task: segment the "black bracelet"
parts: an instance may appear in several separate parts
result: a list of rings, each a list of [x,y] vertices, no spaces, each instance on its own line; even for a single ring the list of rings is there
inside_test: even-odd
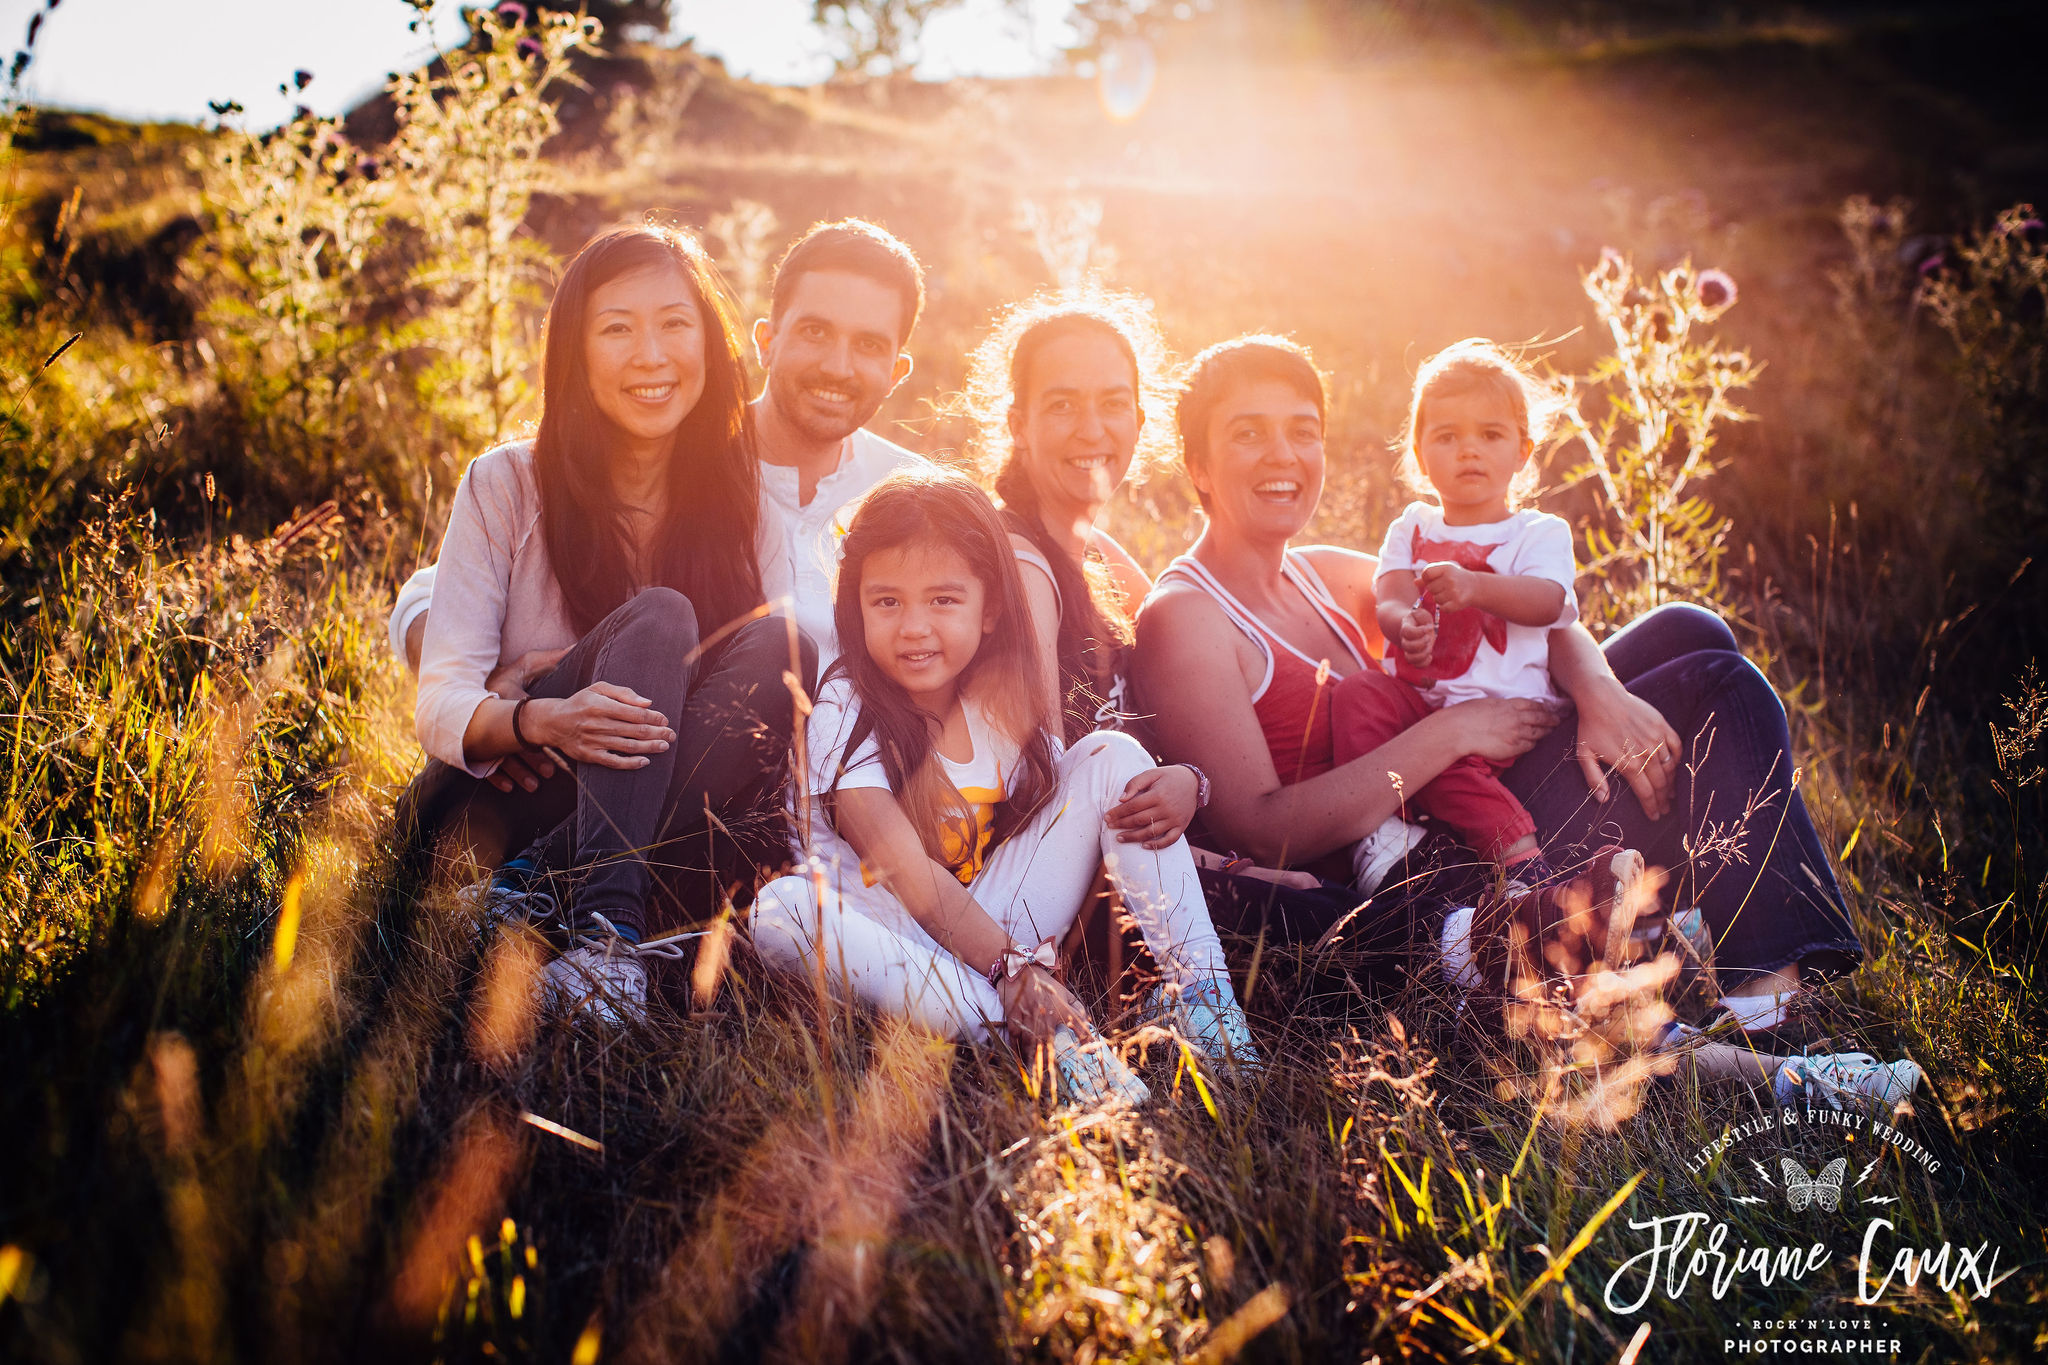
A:
[[[526,750],[531,747],[523,734],[521,726],[521,713],[523,709],[533,698],[523,697],[515,703],[511,718],[511,726],[516,745],[522,751]]]

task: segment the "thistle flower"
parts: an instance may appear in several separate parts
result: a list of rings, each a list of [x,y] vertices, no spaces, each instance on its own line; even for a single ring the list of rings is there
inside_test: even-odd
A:
[[[531,61],[540,57],[544,51],[542,45],[537,39],[530,37],[522,37],[515,46],[515,53],[522,59]]]
[[[1946,268],[1946,261],[1944,253],[1936,251],[1925,258],[1918,266],[1917,273],[1924,279],[1930,279],[1940,274]]]
[[[507,0],[496,7],[495,13],[500,22],[509,27],[522,27],[528,22],[529,13],[525,5],[512,0]]]
[[[298,90],[303,90],[313,81],[313,74],[307,69],[296,69],[293,74],[293,83]]]
[[[1717,268],[1701,271],[1697,283],[1700,302],[1705,309],[1716,311],[1730,307],[1737,299],[1737,287],[1732,277]]]

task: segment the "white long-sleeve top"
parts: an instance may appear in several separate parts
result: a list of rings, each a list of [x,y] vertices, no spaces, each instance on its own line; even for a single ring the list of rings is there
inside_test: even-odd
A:
[[[464,749],[464,736],[478,706],[497,695],[484,686],[492,671],[527,652],[572,647],[579,639],[539,531],[540,501],[530,440],[496,447],[471,462],[458,487],[430,589],[432,609],[423,646],[416,714],[418,740],[428,754],[481,779],[496,769],[499,759],[471,761]],[[791,593],[790,555],[776,512],[764,500],[755,545],[765,597],[772,603]]]

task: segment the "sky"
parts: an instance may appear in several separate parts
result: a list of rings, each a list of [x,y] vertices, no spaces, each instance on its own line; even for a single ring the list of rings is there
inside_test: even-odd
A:
[[[256,125],[279,122],[301,101],[329,115],[350,107],[381,84],[387,71],[424,62],[434,48],[426,35],[408,30],[415,11],[402,0],[63,0],[44,22],[24,87],[30,102],[103,111],[131,119],[207,119],[209,100],[238,100]],[[801,84],[821,80],[832,68],[822,37],[807,23],[811,0],[673,0],[674,37],[692,36],[699,50],[717,54],[738,74],[774,83]],[[919,76],[1018,75],[1045,68],[1063,31],[1067,0],[1032,0],[1033,14],[1021,20],[996,0],[969,0],[963,8],[932,21]],[[0,62],[17,49],[41,0],[0,0]],[[433,12],[433,38],[445,47],[464,33],[455,0],[441,0]],[[285,97],[276,88],[302,68],[316,78],[304,93]]]

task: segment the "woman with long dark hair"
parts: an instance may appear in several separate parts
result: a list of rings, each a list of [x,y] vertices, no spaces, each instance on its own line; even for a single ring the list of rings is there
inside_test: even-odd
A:
[[[807,645],[768,607],[789,592],[786,553],[761,514],[734,312],[703,249],[681,231],[645,225],[610,230],[589,242],[565,270],[547,315],[542,418],[534,438],[489,450],[467,469],[451,510],[424,650],[416,715],[420,741],[433,760],[409,797],[408,816],[425,836],[456,828],[471,855],[489,863],[551,831],[546,867],[573,867],[577,879],[569,949],[547,971],[552,996],[614,1021],[637,1013],[647,990],[638,945],[666,920],[715,907],[718,871],[735,850],[711,848],[714,833],[771,830],[794,714],[785,672],[808,675]],[[566,762],[532,790],[498,791],[485,779],[512,754],[555,755]],[[500,666],[537,650],[560,656],[526,688],[486,686]]]

